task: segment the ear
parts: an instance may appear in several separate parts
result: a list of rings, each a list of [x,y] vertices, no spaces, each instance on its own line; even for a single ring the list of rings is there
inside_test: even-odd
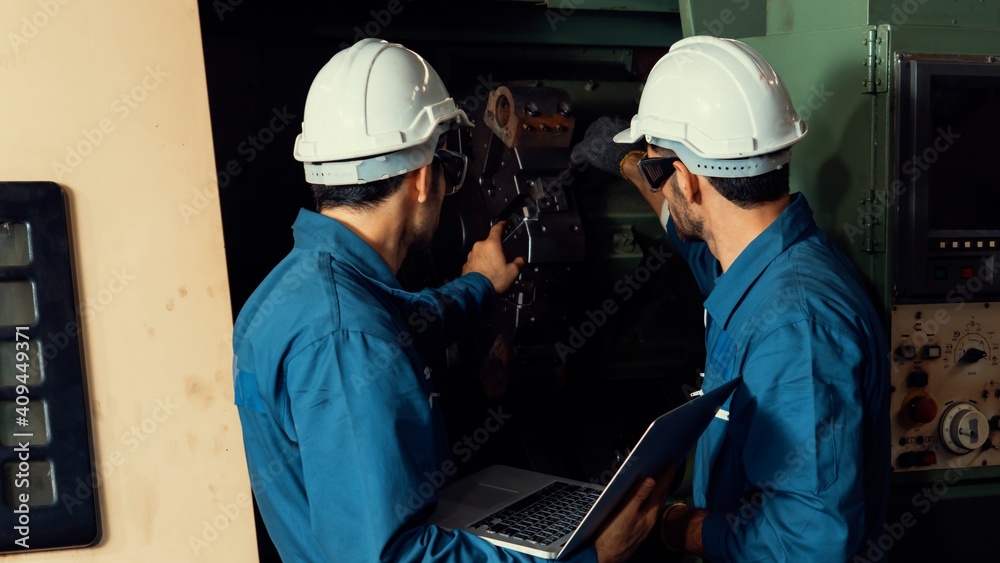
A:
[[[675,171],[673,176],[675,179],[677,187],[682,197],[689,203],[700,203],[702,195],[701,190],[700,177],[689,170],[684,163],[679,160],[674,162]]]
[[[431,169],[431,165],[426,165],[412,172],[414,183],[412,189],[418,203],[425,203],[431,195],[432,182],[434,181],[434,176]]]

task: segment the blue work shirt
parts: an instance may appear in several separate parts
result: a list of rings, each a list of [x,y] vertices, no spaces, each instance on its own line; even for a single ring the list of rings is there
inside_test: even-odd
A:
[[[353,561],[522,562],[537,559],[501,549],[473,535],[425,525],[446,477],[457,473],[424,357],[450,342],[481,315],[494,293],[491,283],[481,274],[468,274],[440,288],[414,293],[404,292],[381,256],[358,236],[332,218],[302,210],[294,224],[295,246],[265,279],[241,310],[234,331],[234,385],[252,487],[267,529],[284,561],[292,562]],[[592,547],[577,554],[580,561],[597,560]]]
[[[841,562],[848,560],[881,532],[887,506],[889,478],[888,351],[880,320],[854,267],[817,226],[803,194],[793,194],[790,206],[739,255],[725,274],[705,243],[682,242],[671,219],[667,232],[690,266],[706,298],[706,366],[703,387],[706,392],[741,374],[744,380],[697,443],[694,480],[695,507],[708,510],[701,534],[707,559],[716,561]]]

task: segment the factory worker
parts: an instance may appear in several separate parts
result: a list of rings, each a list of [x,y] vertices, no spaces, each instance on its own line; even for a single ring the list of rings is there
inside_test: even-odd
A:
[[[294,249],[267,277],[243,307],[234,329],[235,391],[252,485],[265,525],[282,558],[287,562],[458,561],[497,562],[534,561],[532,557],[504,550],[465,532],[444,530],[424,523],[447,476],[456,473],[425,359],[455,339],[483,314],[494,293],[506,291],[516,278],[524,259],[507,262],[499,239],[502,223],[492,230],[488,239],[475,245],[459,278],[441,287],[412,294],[403,290],[395,276],[407,252],[427,247],[436,228],[444,196],[462,185],[467,159],[446,146],[447,132],[472,125],[448,94],[436,72],[419,55],[398,45],[368,38],[335,55],[318,73],[307,96],[302,133],[296,139],[294,156],[304,163],[307,182],[313,186],[318,212],[301,211],[294,225]],[[574,555],[574,561],[623,562],[655,526],[665,495],[652,479],[645,481],[589,547]],[[416,311],[421,324],[408,324]]]
[[[790,148],[806,135],[806,124],[797,116],[781,79],[759,53],[739,41],[698,36],[678,41],[650,72],[636,116],[611,142],[615,120],[603,118],[574,150],[573,159],[623,176],[632,181],[657,213],[677,250],[685,257],[706,299],[706,361],[703,388],[706,392],[739,375],[744,380],[697,443],[692,504],[670,505],[661,517],[661,538],[674,550],[691,552],[712,561],[842,562],[863,551],[867,541],[881,533],[886,510],[889,475],[888,356],[883,329],[858,272],[815,223],[804,194],[789,194]]]

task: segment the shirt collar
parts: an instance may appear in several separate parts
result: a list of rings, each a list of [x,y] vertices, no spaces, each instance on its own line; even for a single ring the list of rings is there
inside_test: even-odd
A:
[[[400,285],[384,260],[372,247],[348,228],[335,219],[306,209],[301,209],[293,225],[295,248],[329,253],[336,262],[346,265],[364,276],[380,283],[390,289],[401,289]]]
[[[802,193],[796,193],[791,196],[791,202],[774,221],[743,250],[727,271],[718,277],[714,287],[705,302],[705,308],[715,321],[725,328],[740,302],[769,264],[795,242],[810,226],[814,225],[812,211]]]

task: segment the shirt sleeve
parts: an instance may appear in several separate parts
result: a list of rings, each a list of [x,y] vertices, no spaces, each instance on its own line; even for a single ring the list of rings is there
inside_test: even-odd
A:
[[[681,239],[677,232],[674,221],[672,217],[667,220],[666,231],[678,253],[682,255],[689,266],[703,295],[707,296],[715,286],[717,261],[710,251],[707,244],[703,242],[688,242]]]
[[[731,406],[729,435],[744,441],[742,455],[750,490],[725,509],[711,511],[703,523],[702,537],[707,559],[723,561],[846,561],[857,551],[864,533],[863,427],[863,400],[861,387],[864,365],[863,347],[854,337],[808,320],[778,328],[756,345],[744,368],[744,383],[749,398]]]
[[[469,273],[437,288],[430,288],[414,293],[410,293],[399,305],[403,316],[412,333],[420,351],[425,355],[432,355],[454,342],[483,316],[492,302],[494,291],[491,282],[480,273]]]
[[[329,561],[534,562],[535,558],[501,549],[469,533],[446,530],[423,523],[437,501],[437,489],[457,470],[455,464],[437,454],[435,418],[425,387],[398,344],[362,333],[336,333],[315,343],[289,360],[288,376],[293,423],[298,440],[312,532]],[[574,561],[596,561],[595,551],[591,548],[578,553]]]

